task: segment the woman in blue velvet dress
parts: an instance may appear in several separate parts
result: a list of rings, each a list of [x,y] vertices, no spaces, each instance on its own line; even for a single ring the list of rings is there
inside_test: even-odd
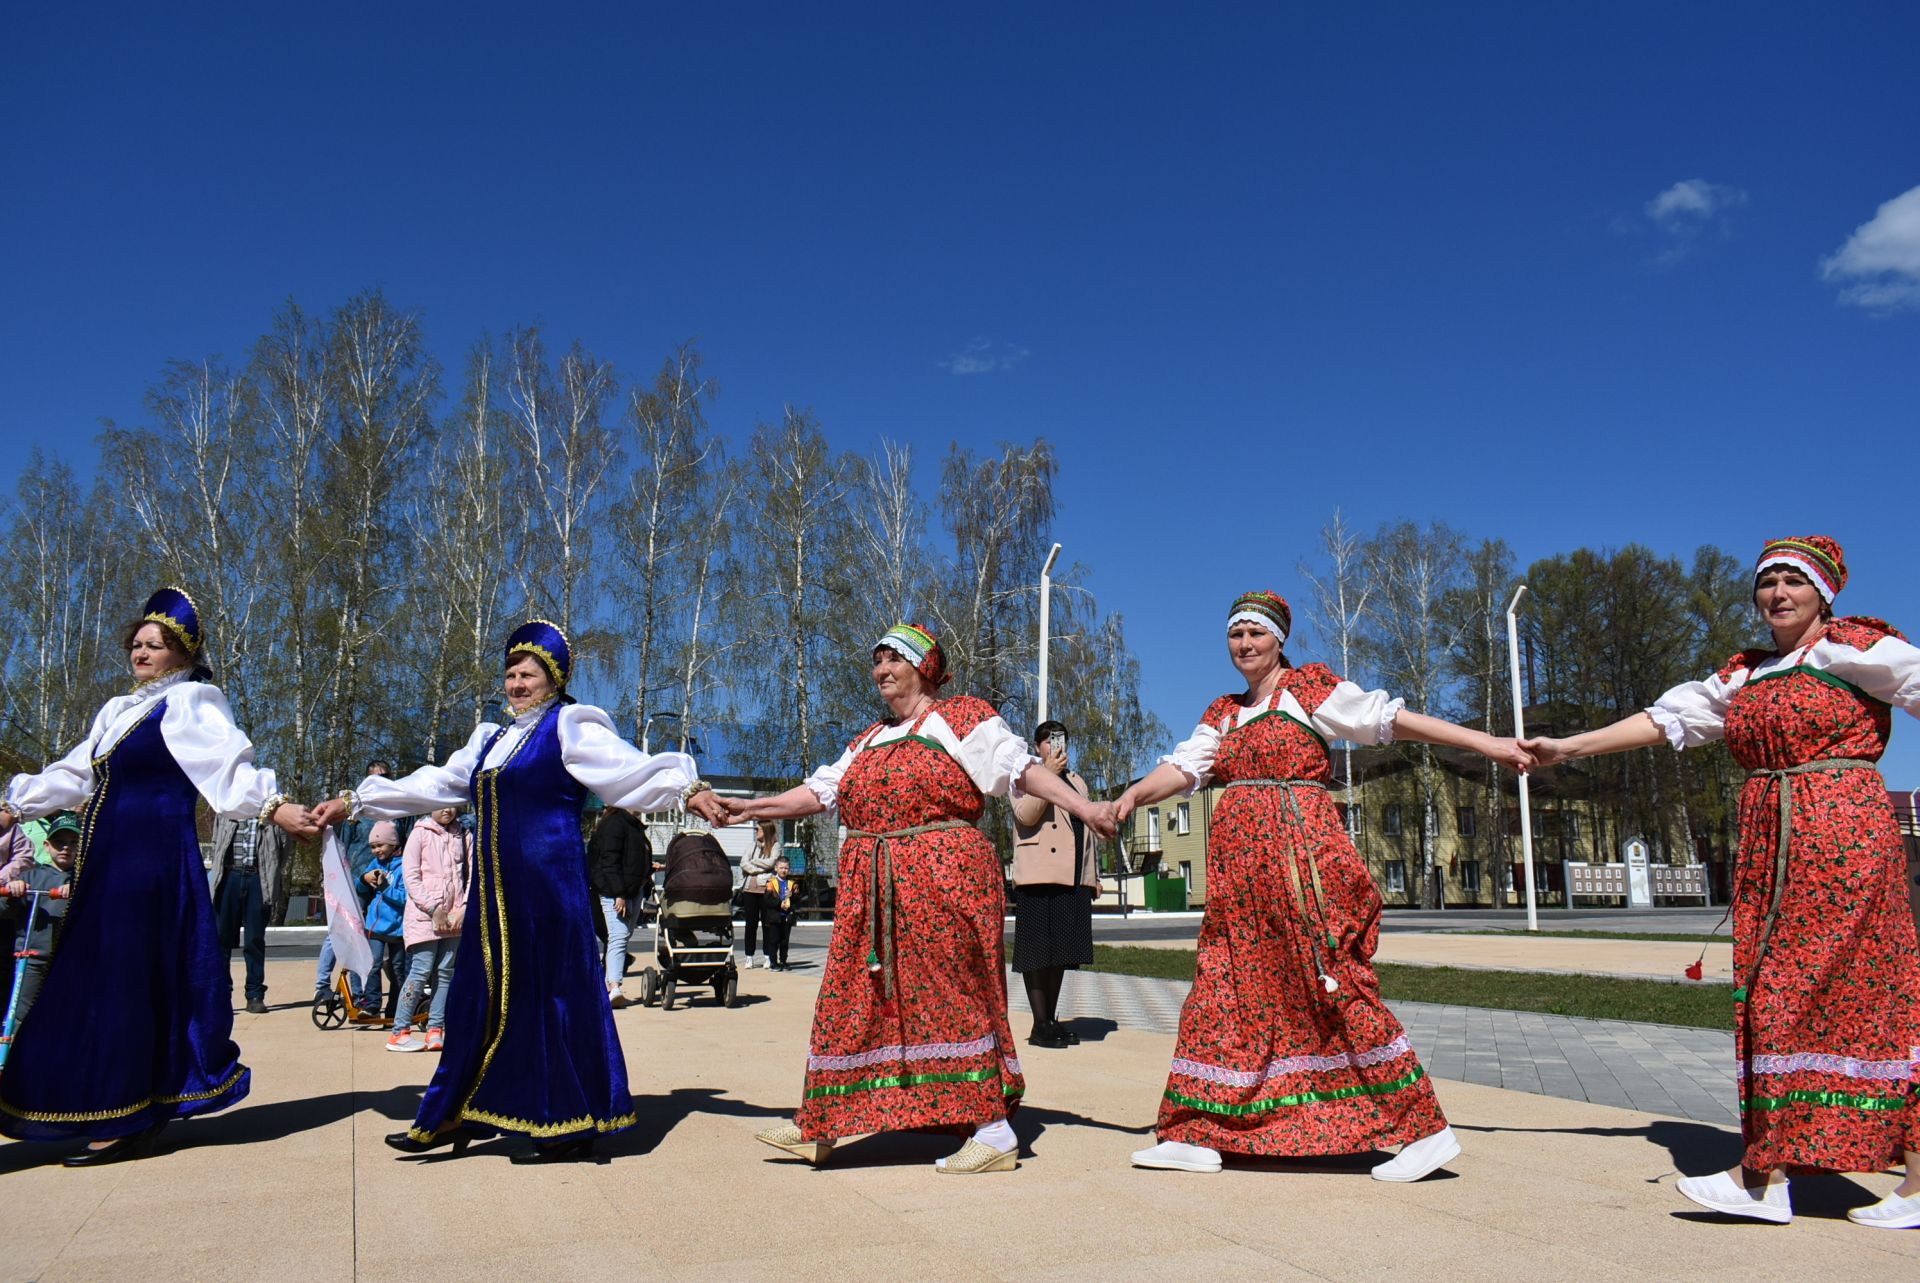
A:
[[[200,660],[204,639],[195,607],[184,592],[170,588],[156,593],[125,640],[136,686],[100,709],[85,740],[41,773],[14,776],[0,805],[0,829],[66,808],[81,807],[82,836],[65,923],[39,999],[21,1024],[0,1077],[0,1133],[19,1139],[92,1138],[92,1144],[63,1160],[71,1166],[142,1156],[168,1121],[222,1109],[245,1097],[251,1081],[233,1040],[229,955],[219,942],[195,825],[195,802],[203,797],[218,816],[269,820],[293,834],[317,831],[306,811],[278,794],[273,773],[252,766],[253,749]]]
[[[572,666],[567,639],[558,627],[537,619],[514,631],[506,648],[505,692],[514,714],[508,726],[483,725],[444,765],[424,767],[400,779],[368,777],[349,797],[317,808],[316,819],[329,824],[349,814],[391,819],[470,801],[475,813],[477,843],[461,943],[450,988],[445,1050],[411,1129],[386,1138],[393,1147],[411,1153],[501,1132],[523,1133],[539,1143],[535,1157],[575,1157],[590,1153],[596,1137],[634,1123],[623,1057],[603,984],[603,953],[594,930],[599,905],[589,886],[580,810],[590,790],[610,805],[644,813],[681,804],[720,823],[725,814],[685,753],[644,754],[619,737],[606,713],[564,694]]]

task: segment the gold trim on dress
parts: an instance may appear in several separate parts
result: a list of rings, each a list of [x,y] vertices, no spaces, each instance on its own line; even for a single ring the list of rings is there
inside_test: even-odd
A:
[[[248,1071],[246,1065],[237,1065],[231,1076],[219,1087],[206,1091],[175,1096],[155,1095],[133,1105],[111,1110],[69,1113],[19,1110],[0,1099],[0,1111],[27,1121],[57,1124],[99,1122],[125,1117],[156,1105],[173,1105],[203,1101],[216,1098],[231,1090]]]

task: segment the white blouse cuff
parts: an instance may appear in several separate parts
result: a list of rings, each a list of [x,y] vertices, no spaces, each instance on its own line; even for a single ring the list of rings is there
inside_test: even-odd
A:
[[[1025,796],[1019,786],[1020,779],[1028,766],[1039,762],[1039,758],[1030,752],[1024,740],[1014,736],[996,746],[992,759],[992,770],[996,779],[1006,778],[1010,797],[1015,800]]]
[[[819,801],[824,809],[833,809],[837,801],[837,783],[816,774],[807,778],[803,783]]]
[[[1170,764],[1175,766],[1187,777],[1188,783],[1181,793],[1181,797],[1191,797],[1202,785],[1204,778],[1193,765],[1172,754],[1159,757],[1157,764]]]
[[[1682,750],[1686,745],[1686,728],[1683,718],[1678,714],[1666,708],[1656,705],[1644,710],[1661,730],[1674,750]]]
[[[1375,744],[1384,745],[1392,743],[1394,739],[1396,718],[1406,705],[1404,697],[1394,697],[1388,701],[1381,712],[1377,723]]]

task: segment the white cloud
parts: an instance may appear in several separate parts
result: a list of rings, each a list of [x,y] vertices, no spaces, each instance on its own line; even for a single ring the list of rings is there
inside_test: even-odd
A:
[[[979,374],[1010,370],[1025,360],[1031,354],[1029,349],[1016,345],[996,342],[984,337],[974,337],[960,350],[939,363],[940,367],[955,375]]]
[[[1920,185],[1880,205],[1873,218],[1856,229],[1840,249],[1822,262],[1823,278],[1841,285],[1840,301],[1880,312],[1920,306]]]
[[[1679,262],[1691,256],[1703,238],[1711,234],[1724,238],[1731,233],[1730,213],[1748,202],[1748,194],[1740,188],[1692,177],[1675,183],[1644,204],[1643,214],[1663,243],[1663,248],[1651,260],[1655,265],[1664,266]],[[1637,228],[1627,220],[1615,219],[1614,231],[1627,234]]]
[[[1647,203],[1645,210],[1648,217],[1666,230],[1697,229],[1704,224],[1747,202],[1747,193],[1740,189],[1696,178],[1677,182]]]

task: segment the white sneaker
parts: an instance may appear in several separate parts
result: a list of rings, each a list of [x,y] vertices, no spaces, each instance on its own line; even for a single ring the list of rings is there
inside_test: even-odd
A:
[[[1787,1179],[1783,1176],[1771,1177],[1762,1195],[1757,1197],[1742,1183],[1723,1171],[1704,1177],[1684,1177],[1675,1183],[1677,1191],[1696,1204],[1722,1214],[1760,1220],[1780,1224],[1790,1223],[1792,1218]]]
[[[1150,1148],[1134,1152],[1131,1156],[1132,1165],[1144,1168],[1210,1173],[1222,1171],[1223,1163],[1220,1153],[1214,1149],[1173,1141],[1163,1141]]]
[[[1393,1182],[1413,1182],[1424,1178],[1458,1157],[1462,1151],[1460,1144],[1448,1125],[1437,1132],[1408,1144],[1393,1158],[1373,1168],[1371,1174],[1377,1180]]]
[[[1876,1204],[1849,1209],[1848,1218],[1856,1224],[1878,1228],[1895,1229],[1920,1228],[1920,1195],[1903,1197],[1897,1194],[1890,1194]]]

